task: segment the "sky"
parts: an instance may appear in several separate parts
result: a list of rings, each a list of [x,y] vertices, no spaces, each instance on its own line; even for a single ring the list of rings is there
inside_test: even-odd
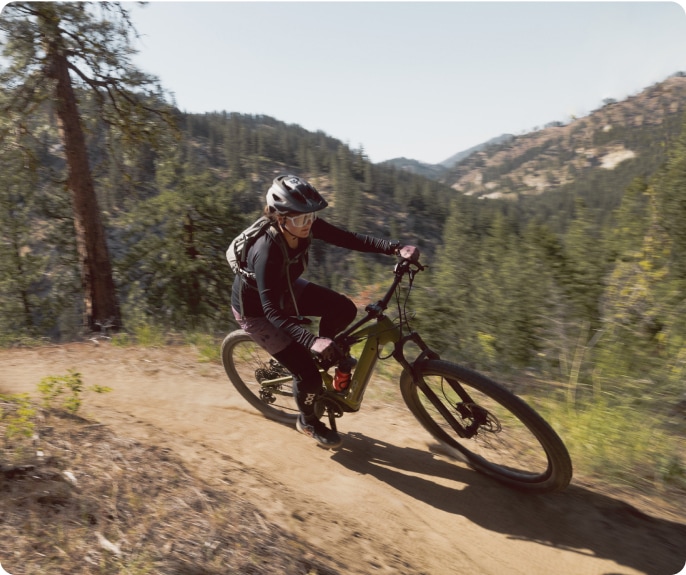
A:
[[[141,70],[156,75],[182,111],[196,113],[220,111],[267,115],[313,132],[320,130],[365,153],[374,163],[402,156],[433,164],[504,133],[524,134],[553,121],[567,122],[601,107],[605,98],[624,99],[679,71],[686,71],[686,10],[676,2],[411,2],[407,1],[289,2],[152,2],[146,5],[125,3],[139,36],[133,61]]]

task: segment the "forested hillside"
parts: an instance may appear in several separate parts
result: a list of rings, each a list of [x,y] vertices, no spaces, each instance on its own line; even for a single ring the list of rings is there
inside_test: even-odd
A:
[[[262,210],[266,190],[277,173],[294,172],[310,179],[330,200],[327,218],[356,230],[415,242],[431,254],[440,242],[442,225],[453,193],[449,188],[423,178],[372,166],[360,151],[356,151],[321,133],[313,134],[270,118],[227,114],[185,115],[178,113],[179,132],[158,144],[124,147],[97,118],[88,119],[89,148],[99,204],[106,224],[118,287],[126,306],[125,325],[138,321],[160,322],[171,327],[178,324],[221,330],[227,328],[229,292],[232,277],[223,255],[230,240]],[[69,197],[65,188],[65,161],[50,110],[44,107],[31,121],[19,147],[6,149],[1,160],[8,177],[2,190],[3,218],[3,299],[2,331],[9,339],[25,334],[58,338],[75,336],[80,329],[79,286]],[[374,258],[343,257],[340,253],[316,245],[311,273],[321,281],[344,288],[372,276]]]
[[[592,340],[607,344],[620,333],[628,335],[611,343],[624,348],[630,339],[642,342],[638,350],[649,359],[680,348],[681,329],[673,314],[683,298],[683,233],[679,224],[684,202],[679,186],[684,137],[667,142],[661,133],[655,145],[664,164],[627,184],[625,175],[607,169],[600,189],[572,187],[519,202],[476,200],[434,181],[390,167],[370,164],[362,150],[352,150],[331,136],[307,131],[269,117],[222,113],[191,115],[178,113],[179,132],[154,145],[122,146],[97,117],[87,118],[90,150],[98,196],[114,261],[115,277],[125,311],[125,328],[140,321],[218,331],[230,328],[228,290],[232,279],[223,254],[232,237],[259,213],[269,181],[278,173],[293,172],[310,179],[331,202],[326,217],[352,229],[419,244],[432,270],[417,293],[425,308],[423,321],[439,341],[452,342],[459,337],[462,356],[479,365],[568,367],[576,345]],[[68,339],[80,333],[79,286],[69,201],[64,185],[64,157],[50,109],[45,105],[22,136],[22,148],[5,148],[1,160],[6,177],[2,189],[2,334],[9,341],[26,335]],[[342,253],[332,247],[315,245],[310,275],[316,280],[353,293],[369,288],[389,271],[388,258]],[[624,358],[633,370],[638,357],[633,351]],[[621,126],[628,141],[633,133],[631,125]],[[597,201],[590,203],[585,192],[592,192]],[[672,357],[676,369],[684,359]]]

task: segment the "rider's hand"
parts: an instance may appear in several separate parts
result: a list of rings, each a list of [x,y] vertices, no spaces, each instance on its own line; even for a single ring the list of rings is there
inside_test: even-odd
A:
[[[404,245],[399,248],[397,252],[399,256],[412,262],[419,262],[420,252],[417,247],[409,245]]]
[[[337,344],[332,339],[323,337],[317,337],[315,340],[310,349],[322,362],[329,365],[333,365],[343,355]]]

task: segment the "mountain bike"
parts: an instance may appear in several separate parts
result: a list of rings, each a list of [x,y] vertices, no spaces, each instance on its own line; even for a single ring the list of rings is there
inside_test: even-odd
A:
[[[513,487],[536,492],[546,492],[564,489],[572,478],[572,463],[564,443],[551,427],[532,407],[501,384],[480,373],[440,358],[409,325],[407,303],[416,274],[426,268],[417,261],[399,258],[391,285],[383,298],[365,308],[366,315],[335,338],[340,348],[348,353],[353,345],[359,357],[346,392],[336,392],[326,366],[321,366],[322,390],[316,402],[317,417],[327,416],[332,429],[336,430],[336,420],[345,414],[359,411],[377,361],[391,357],[403,367],[398,385],[404,402],[418,421],[454,458],[464,461],[474,469]],[[299,412],[293,394],[292,375],[241,329],[226,335],[221,347],[222,362],[231,383],[247,401],[269,419],[294,425]],[[395,295],[398,309],[397,318],[392,319],[385,313]],[[405,278],[409,286],[403,289]],[[386,349],[393,350],[382,356]]]

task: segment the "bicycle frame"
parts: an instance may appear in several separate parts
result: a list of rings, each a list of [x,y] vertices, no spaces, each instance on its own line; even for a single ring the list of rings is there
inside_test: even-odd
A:
[[[322,375],[325,386],[329,392],[328,397],[333,399],[342,411],[351,412],[359,411],[363,400],[364,394],[371,378],[375,366],[379,358],[379,350],[389,343],[398,343],[401,339],[401,331],[387,316],[381,316],[376,323],[364,327],[345,336],[347,346],[364,341],[364,345],[356,366],[351,375],[351,384],[344,395],[333,390],[333,377],[325,371]],[[371,321],[372,317],[368,316],[363,322]]]
[[[357,412],[361,407],[364,395],[379,357],[379,351],[385,344],[394,343],[392,357],[406,369],[412,372],[412,366],[404,356],[404,345],[409,341],[416,343],[421,350],[423,355],[438,358],[428,347],[415,332],[403,337],[401,328],[384,314],[392,297],[405,274],[414,274],[416,270],[411,269],[409,261],[405,260],[396,265],[394,281],[383,298],[375,304],[371,304],[366,307],[367,315],[336,337],[337,343],[347,351],[354,344],[365,342],[357,364],[351,375],[351,384],[345,393],[336,392],[333,387],[333,377],[323,370],[322,379],[327,390],[326,405],[330,407],[334,405],[342,412]],[[419,269],[423,269],[419,264],[415,264]],[[373,324],[365,325],[374,320]]]

